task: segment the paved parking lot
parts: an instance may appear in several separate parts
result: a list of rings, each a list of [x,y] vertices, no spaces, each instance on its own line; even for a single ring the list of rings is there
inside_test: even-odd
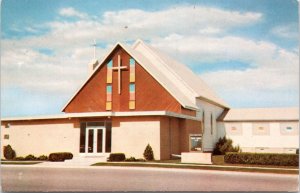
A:
[[[251,173],[245,172],[235,172],[215,171],[203,170],[181,169],[124,167],[98,167],[64,168],[48,168],[29,166],[2,166],[1,170],[2,188],[5,191],[159,191],[157,190],[165,191],[298,191],[298,175],[274,174]]]

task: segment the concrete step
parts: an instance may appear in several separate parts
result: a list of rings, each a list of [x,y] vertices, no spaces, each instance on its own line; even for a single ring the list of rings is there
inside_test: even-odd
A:
[[[74,163],[74,164],[76,163],[81,164],[79,163],[85,164],[83,163],[90,164],[91,164],[99,162],[105,162],[107,161],[107,157],[105,156],[97,156],[87,157],[75,156],[77,157],[73,157],[73,159],[69,160],[65,160],[66,163]]]

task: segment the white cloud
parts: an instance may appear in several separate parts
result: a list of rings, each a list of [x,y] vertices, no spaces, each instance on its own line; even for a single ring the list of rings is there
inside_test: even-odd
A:
[[[278,26],[275,27],[271,29],[271,32],[272,34],[282,38],[294,39],[298,39],[299,38],[298,25],[297,23],[289,23],[289,24]]]
[[[246,70],[219,70],[211,72],[202,73],[200,76],[210,85],[221,94],[224,98],[228,97],[228,101],[235,103],[242,101],[247,105],[247,101],[253,101],[249,98],[249,94],[265,100],[269,97],[269,101],[278,101],[272,105],[280,105],[280,101],[285,104],[291,103],[291,98],[295,102],[299,84],[299,57],[298,52],[286,50],[270,42],[262,41],[256,41],[244,38],[231,36],[220,37],[196,36],[188,36],[186,37],[173,34],[164,38],[157,38],[151,41],[152,45],[165,51],[179,59],[184,63],[189,62],[189,63],[200,64],[197,68],[201,70],[201,63],[211,63],[211,65],[225,61],[236,61],[251,65]],[[277,94],[271,95],[268,93],[275,93]],[[283,94],[287,97],[282,98]],[[232,94],[240,97],[232,96]]]
[[[242,61],[251,65],[251,69],[243,71],[222,71],[206,73],[202,75],[205,80],[216,89],[225,93],[226,89],[237,92],[244,88],[253,89],[253,92],[260,91],[266,87],[273,90],[295,88],[298,70],[298,53],[285,50],[270,42],[262,41],[255,41],[250,39],[226,35],[226,31],[235,28],[251,25],[261,21],[263,14],[254,12],[241,12],[205,7],[179,6],[153,12],[134,9],[104,12],[101,19],[93,20],[85,13],[80,12],[70,7],[59,10],[60,16],[80,18],[75,21],[53,21],[45,24],[49,29],[48,33],[38,36],[26,37],[19,40],[3,40],[1,57],[2,69],[2,84],[8,86],[17,85],[30,90],[42,90],[49,93],[62,92],[71,95],[80,84],[87,77],[87,64],[93,56],[93,50],[90,45],[94,39],[108,47],[118,41],[134,40],[138,38],[150,40],[151,44],[163,50],[180,59],[185,63],[198,61],[203,62],[220,62],[230,60]],[[39,53],[36,49],[45,47],[51,49],[55,52],[50,56]],[[104,54],[104,49],[98,47],[97,51],[99,58]]]
[[[77,17],[82,19],[86,19],[88,17],[87,14],[80,12],[71,7],[67,7],[69,8],[64,8],[59,11],[59,13],[61,16],[70,17]]]
[[[262,66],[272,68],[283,66],[285,68],[295,68],[298,64],[298,51],[297,53],[283,49],[273,43],[265,41],[256,41],[249,39],[240,37],[232,36],[217,37],[193,35],[187,36],[181,36],[174,34],[172,34],[164,38],[156,38],[151,41],[152,45],[166,51],[170,54],[179,58],[183,61],[196,62],[205,62],[228,61],[233,60],[245,62],[253,66]]]

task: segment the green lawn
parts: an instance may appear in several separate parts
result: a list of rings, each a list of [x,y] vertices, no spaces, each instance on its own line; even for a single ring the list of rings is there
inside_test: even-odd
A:
[[[148,161],[146,162],[160,163],[181,163],[181,159],[173,159],[171,160],[158,160]]]
[[[103,162],[99,163],[96,163],[91,166],[116,166],[137,167],[148,167],[169,168],[190,169],[198,169],[213,170],[230,171],[251,172],[271,173],[290,174],[299,174],[299,170],[285,170],[283,167],[282,170],[274,169],[266,169],[268,170],[257,168],[250,168],[220,167],[215,167],[212,165],[199,165],[199,166],[184,164],[167,164],[169,163],[163,164],[156,164],[153,162],[118,162],[120,163],[113,162],[115,163],[109,162]]]
[[[43,162],[38,162],[24,161],[2,161],[1,164],[4,165],[31,165],[41,163]]]

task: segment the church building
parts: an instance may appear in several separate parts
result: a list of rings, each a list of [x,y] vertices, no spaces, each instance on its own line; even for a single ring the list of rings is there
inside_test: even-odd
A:
[[[17,156],[24,156],[32,154],[37,156],[54,152],[71,152],[76,157],[107,156],[111,153],[125,153],[126,157],[143,158],[143,153],[148,143],[152,148],[156,160],[170,159],[172,155],[179,155],[184,152],[211,152],[218,138],[228,134],[234,136],[238,142],[243,142],[243,134],[249,133],[252,128],[252,121],[258,136],[263,132],[256,123],[262,123],[262,117],[258,116],[252,120],[239,118],[250,115],[241,111],[231,113],[232,109],[211,89],[195,74],[186,66],[176,61],[165,54],[140,40],[136,40],[132,47],[118,42],[101,61],[94,60],[89,66],[90,74],[80,88],[70,99],[62,109],[63,114],[44,116],[5,118],[1,119],[1,135],[2,147],[9,143],[16,152]],[[283,132],[283,136],[289,136],[290,142],[283,145],[287,152],[294,152],[298,147],[299,130],[298,125],[298,109],[294,110],[286,109],[292,117],[286,119],[282,117],[277,120],[268,119],[263,121],[268,131],[261,135],[266,136],[273,129]],[[255,141],[252,142],[253,149],[244,150],[256,152]],[[268,127],[266,125],[278,121],[278,125]],[[247,137],[247,143],[251,144],[251,138]],[[289,127],[291,135],[285,130]],[[264,140],[259,137],[254,140]],[[275,143],[270,138],[270,143]]]

